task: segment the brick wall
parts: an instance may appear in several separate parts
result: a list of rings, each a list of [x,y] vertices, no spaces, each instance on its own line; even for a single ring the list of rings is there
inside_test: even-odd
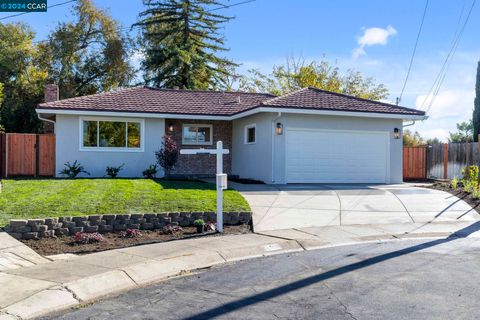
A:
[[[223,142],[224,148],[232,150],[232,122],[230,121],[183,120],[165,119],[165,126],[166,134],[172,135],[180,149],[186,149],[205,148],[207,149],[216,148],[216,142],[220,140]],[[216,172],[216,156],[212,155],[180,155],[177,163],[172,173],[173,175],[177,174],[182,175],[214,175]],[[182,145],[182,128],[184,123],[187,124],[208,124],[212,125],[213,135],[213,141],[212,145],[201,146],[195,145]],[[231,154],[227,155],[224,155],[224,172],[230,174],[231,172]],[[173,132],[168,132],[170,124],[173,124]]]
[[[44,102],[51,102],[59,100],[59,89],[58,85],[54,84],[48,84],[45,86],[44,93]],[[44,129],[44,133],[54,133],[54,124],[50,122],[45,121],[41,121],[43,122]]]

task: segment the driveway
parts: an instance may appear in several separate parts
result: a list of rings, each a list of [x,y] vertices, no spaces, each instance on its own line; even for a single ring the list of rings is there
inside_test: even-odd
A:
[[[338,225],[391,224],[408,223],[451,222],[472,222],[478,220],[480,216],[464,201],[446,192],[414,186],[407,184],[387,185],[303,184],[281,185],[250,185],[231,183],[230,186],[239,190],[252,207],[254,230],[259,231]]]

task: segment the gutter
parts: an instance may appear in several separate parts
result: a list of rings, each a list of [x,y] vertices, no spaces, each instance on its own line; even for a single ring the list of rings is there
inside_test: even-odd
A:
[[[37,114],[37,115],[40,120],[51,123],[54,125],[54,130],[55,132],[55,127],[56,121],[45,118],[42,117],[40,113]]]

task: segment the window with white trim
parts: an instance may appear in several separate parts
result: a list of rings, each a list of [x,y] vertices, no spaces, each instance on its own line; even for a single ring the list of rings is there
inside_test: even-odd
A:
[[[184,124],[182,132],[182,144],[187,145],[212,145],[213,134],[212,125]]]
[[[142,121],[122,120],[104,120],[82,119],[82,133],[81,148],[85,149],[124,150],[141,150],[142,146]]]
[[[256,143],[256,124],[252,124],[245,126],[245,144],[252,144]]]

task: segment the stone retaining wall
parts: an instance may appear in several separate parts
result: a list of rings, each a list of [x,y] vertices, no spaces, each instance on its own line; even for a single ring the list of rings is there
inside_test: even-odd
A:
[[[193,222],[197,219],[202,219],[206,222],[216,222],[216,213],[212,212],[194,212],[192,213],[177,212],[173,213],[131,214],[113,214],[67,217],[39,219],[17,220],[10,220],[10,224],[4,230],[17,239],[34,239],[48,237],[67,235],[72,235],[78,232],[84,232],[91,233],[96,232],[103,233],[121,231],[128,229],[135,229],[148,230],[161,229],[167,225],[178,225],[184,227],[193,226]],[[251,220],[252,212],[224,212],[224,224],[229,225],[248,224]]]

